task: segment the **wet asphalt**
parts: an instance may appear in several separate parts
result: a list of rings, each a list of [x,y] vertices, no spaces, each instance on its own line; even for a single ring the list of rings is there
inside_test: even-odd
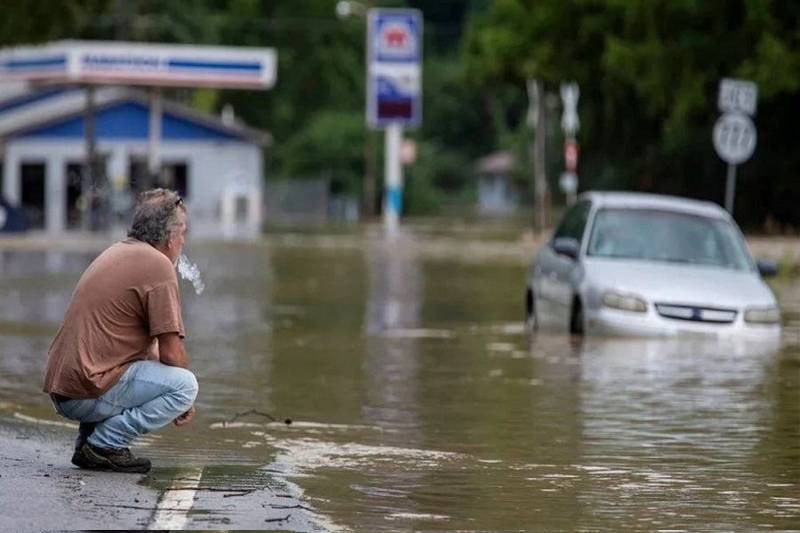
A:
[[[183,494],[169,489],[180,486],[180,472],[173,468],[161,469],[157,465],[146,475],[81,470],[71,465],[72,441],[64,438],[63,430],[24,424],[0,424],[0,531],[116,530],[143,530],[274,529],[300,531],[329,529],[304,501],[278,480],[239,491],[216,487],[200,478],[199,490],[189,492],[189,506],[170,507],[176,504],[167,496]]]

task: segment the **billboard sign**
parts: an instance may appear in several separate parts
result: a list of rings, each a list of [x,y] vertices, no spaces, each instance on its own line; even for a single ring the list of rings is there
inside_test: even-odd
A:
[[[368,25],[367,120],[371,126],[380,128],[395,122],[405,127],[417,127],[421,120],[421,107],[422,16],[418,10],[408,9],[370,9],[368,16]]]

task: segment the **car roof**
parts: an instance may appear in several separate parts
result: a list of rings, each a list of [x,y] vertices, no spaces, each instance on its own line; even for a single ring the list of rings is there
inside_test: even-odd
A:
[[[730,219],[729,214],[720,206],[712,202],[680,197],[647,193],[611,191],[588,191],[581,194],[579,199],[589,200],[599,208],[605,207],[626,208],[641,208],[684,212],[696,215]]]

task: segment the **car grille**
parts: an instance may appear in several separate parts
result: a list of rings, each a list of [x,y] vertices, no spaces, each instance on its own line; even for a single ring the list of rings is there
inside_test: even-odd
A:
[[[732,323],[736,318],[737,314],[737,310],[701,307],[685,305],[667,304],[655,304],[655,308],[660,315],[667,318],[688,321],[710,323]]]

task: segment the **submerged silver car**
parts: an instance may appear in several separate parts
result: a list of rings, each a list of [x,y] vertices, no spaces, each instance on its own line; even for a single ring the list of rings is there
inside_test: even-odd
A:
[[[530,268],[525,299],[527,323],[530,328],[554,328],[575,333],[645,336],[700,335],[716,336],[743,335],[749,337],[774,338],[780,335],[780,313],[775,295],[761,277],[775,273],[775,263],[753,261],[737,225],[725,210],[713,203],[659,195],[617,192],[589,192],[581,195],[564,216],[550,240],[539,248]]]

